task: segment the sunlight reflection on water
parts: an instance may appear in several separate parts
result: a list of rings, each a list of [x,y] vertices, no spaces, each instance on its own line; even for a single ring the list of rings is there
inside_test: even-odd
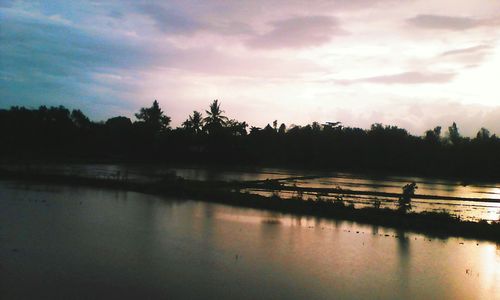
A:
[[[58,186],[31,185],[0,182],[0,213],[1,227],[0,260],[2,264],[1,289],[8,298],[93,298],[97,296],[110,298],[271,299],[281,298],[292,299],[495,299],[500,292],[500,245],[489,242],[454,238],[438,238],[375,226],[363,225],[353,222],[296,216],[194,201],[175,201],[138,193]]]

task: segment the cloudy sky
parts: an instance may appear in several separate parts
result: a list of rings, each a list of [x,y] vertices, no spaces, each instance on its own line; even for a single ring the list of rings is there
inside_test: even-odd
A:
[[[70,108],[80,108],[93,119],[101,120],[118,115],[132,116],[140,108],[157,99],[166,113],[172,117],[174,126],[180,124],[192,110],[204,110],[212,99],[220,99],[227,116],[262,126],[277,119],[288,124],[304,124],[314,121],[341,121],[346,125],[366,128],[374,122],[402,126],[417,135],[436,125],[447,126],[455,120],[464,135],[472,135],[482,126],[500,135],[500,0],[330,0],[326,1],[262,0],[241,1],[211,0],[189,1],[66,1],[18,1],[0,0],[0,107],[52,105],[64,105]]]

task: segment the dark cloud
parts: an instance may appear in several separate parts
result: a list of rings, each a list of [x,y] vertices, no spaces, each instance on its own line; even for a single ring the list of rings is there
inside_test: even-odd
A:
[[[478,19],[467,17],[461,17],[440,15],[422,14],[406,20],[408,24],[421,28],[428,29],[450,30],[453,31],[461,31],[483,26],[493,26],[499,24],[498,20],[494,19]]]
[[[201,28],[202,24],[184,12],[173,7],[166,7],[161,5],[155,4],[149,3],[151,4],[141,4],[137,5],[138,12],[139,11],[153,19],[158,29],[163,32],[170,33],[191,33]]]
[[[394,74],[378,76],[361,78],[356,79],[342,80],[335,80],[335,82],[339,84],[346,85],[361,83],[388,84],[417,84],[440,83],[445,83],[450,81],[454,78],[456,74],[452,73],[444,73],[422,72],[406,72]]]
[[[85,108],[109,106],[112,102],[116,105],[127,106],[126,101],[116,102],[117,94],[128,89],[127,85],[113,86],[100,82],[93,77],[97,73],[119,73],[125,70],[150,66],[154,64],[153,57],[143,48],[120,39],[94,35],[77,27],[46,18],[4,14],[2,18],[2,26],[0,32],[0,97],[3,101],[2,105],[12,105],[16,104],[35,106],[42,104],[53,105],[65,104],[71,107],[78,106]]]
[[[327,16],[303,16],[301,17],[295,17],[277,21],[270,23],[272,29],[267,33],[253,37],[246,42],[249,47],[271,49],[282,48],[298,48],[322,45],[330,41],[335,35],[346,34],[340,27],[338,22],[335,18]]]
[[[179,4],[139,4],[134,6],[128,7],[128,12],[139,13],[145,15],[152,19],[157,27],[161,32],[169,34],[186,35],[192,34],[196,32],[206,32],[223,35],[234,35],[253,34],[253,30],[250,25],[244,22],[224,17],[220,18],[214,18],[213,13],[215,12],[202,11],[209,8],[203,5],[194,5],[191,3],[187,2]],[[212,17],[211,21],[206,20],[206,18],[211,19],[208,17]]]
[[[99,35],[68,23],[44,17],[34,18],[30,16],[5,14],[0,32],[0,96],[3,105],[21,105],[36,106],[41,104],[54,105],[64,104],[73,107],[77,106],[89,110],[97,110],[95,115],[100,117],[105,110],[98,107],[113,105],[123,108],[132,104],[126,100],[132,98],[142,80],[139,75],[161,69],[179,70],[193,74],[203,74],[213,76],[262,77],[271,78],[308,71],[318,71],[319,67],[309,61],[297,59],[290,61],[260,57],[249,57],[220,52],[209,45],[185,49],[180,49],[165,41],[151,47],[144,44],[144,40],[134,38],[130,39],[103,32]],[[269,66],[262,69],[262,65]]]

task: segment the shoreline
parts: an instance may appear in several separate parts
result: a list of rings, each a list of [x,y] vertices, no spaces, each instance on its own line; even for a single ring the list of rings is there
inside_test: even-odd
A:
[[[249,164],[243,163],[239,164],[223,163],[210,163],[160,162],[160,163],[148,160],[144,160],[104,158],[99,159],[93,158],[83,159],[79,158],[67,159],[41,159],[24,160],[20,161],[16,159],[6,159],[0,160],[0,167],[12,165],[27,165],[31,166],[36,165],[55,165],[86,165],[90,164],[101,165],[128,165],[133,166],[140,165],[154,165],[171,168],[200,169],[230,171],[259,171],[263,169],[279,170],[306,173],[325,173],[329,174],[336,173],[340,174],[345,173],[359,176],[364,178],[368,177],[406,177],[410,178],[415,177],[424,179],[429,178],[436,180],[453,181],[462,184],[487,184],[500,182],[500,175],[495,177],[489,175],[461,176],[453,175],[447,172],[430,174],[426,172],[418,172],[414,171],[406,172],[395,170],[344,168],[321,167],[316,165],[311,165],[295,164],[291,165],[275,164]]]
[[[249,183],[240,182],[200,181],[185,180],[177,177],[166,178],[160,181],[148,183],[141,183],[115,179],[89,178],[77,176],[38,174],[0,170],[0,180],[41,183],[46,184],[59,184],[123,190],[163,196],[169,196],[241,207],[254,208],[298,215],[353,221],[364,224],[382,226],[420,233],[433,237],[459,237],[500,242],[500,221],[489,223],[485,221],[475,222],[461,220],[446,213],[427,212],[421,213],[410,212],[405,214],[395,210],[371,207],[361,208],[354,208],[342,202],[325,200],[319,197],[315,200],[291,199],[283,199],[275,195],[270,197],[242,192],[240,190],[248,187]]]

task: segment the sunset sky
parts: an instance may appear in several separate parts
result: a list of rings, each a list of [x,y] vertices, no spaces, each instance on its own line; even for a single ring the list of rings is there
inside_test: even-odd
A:
[[[157,99],[176,127],[194,110],[204,110],[212,99],[219,99],[227,115],[255,126],[264,126],[276,119],[281,123],[302,125],[312,122],[340,121],[346,125],[366,128],[376,122],[401,126],[418,135],[437,125],[448,126],[455,120],[464,135],[473,135],[483,126],[500,135],[500,0],[455,0],[433,1],[375,0],[283,1],[279,0],[225,1],[18,1],[0,0],[0,107],[58,105],[81,109],[95,121],[118,115],[133,117],[133,113]]]

